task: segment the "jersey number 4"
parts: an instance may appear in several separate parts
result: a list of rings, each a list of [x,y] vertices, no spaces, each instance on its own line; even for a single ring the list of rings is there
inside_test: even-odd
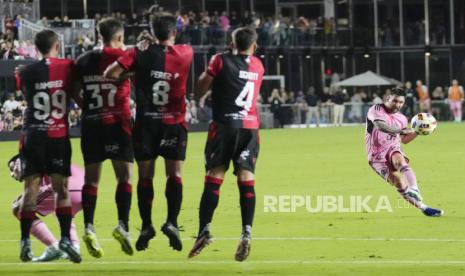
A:
[[[86,86],[86,90],[88,91],[92,91],[91,94],[91,101],[89,104],[89,110],[93,110],[98,109],[103,107],[103,99],[101,91],[105,90],[109,91],[107,97],[108,95],[108,107],[114,107],[115,105],[115,95],[117,91],[117,87],[114,85],[110,83],[104,83],[102,84],[91,84]]]
[[[243,108],[244,110],[249,111],[252,106],[254,95],[255,90],[255,86],[254,82],[247,82],[243,89],[235,101],[236,105]]]
[[[47,120],[50,116],[54,119],[62,119],[66,112],[67,100],[65,91],[61,90],[57,90],[50,96],[47,92],[41,91],[38,92],[33,96],[34,116],[37,120]]]

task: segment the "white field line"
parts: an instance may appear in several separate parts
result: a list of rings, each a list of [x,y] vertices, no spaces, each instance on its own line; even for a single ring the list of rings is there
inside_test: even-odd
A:
[[[465,260],[386,260],[385,261],[379,260],[335,260],[331,261],[317,260],[267,260],[247,261],[243,263],[239,263],[235,261],[229,260],[205,261],[191,261],[188,260],[184,261],[85,261],[79,266],[112,265],[174,265],[228,265],[226,264],[242,266],[258,264],[277,265],[428,265],[432,266],[441,265],[454,265],[465,266]],[[18,262],[0,263],[0,266],[15,266],[20,265],[29,266],[33,265],[46,266],[65,266],[76,265],[69,262],[32,263],[34,264],[29,264]]]
[[[465,239],[441,238],[401,238],[379,237],[369,237],[365,238],[361,237],[253,237],[252,240],[269,241],[401,241],[424,242],[465,242]],[[224,240],[238,240],[240,237],[213,237],[213,240],[221,241]],[[0,240],[0,243],[19,242],[19,240]],[[99,238],[98,241],[114,241],[114,238]],[[183,238],[182,241],[193,241],[195,238]],[[160,241],[165,239],[158,239],[156,238],[152,241]]]

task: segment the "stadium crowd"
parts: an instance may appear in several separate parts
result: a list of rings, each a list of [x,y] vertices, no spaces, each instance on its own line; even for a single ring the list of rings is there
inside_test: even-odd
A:
[[[228,35],[235,29],[242,26],[252,26],[257,29],[259,37],[259,45],[269,46],[304,45],[338,45],[338,35],[335,18],[307,18],[303,17],[295,18],[280,16],[266,16],[246,10],[239,14],[234,10],[229,14],[224,11],[208,11],[196,12],[192,11],[176,11],[178,35],[177,42],[195,45],[226,45]],[[346,90],[338,89],[331,84],[317,92],[314,87],[309,87],[307,91],[285,91],[285,89],[272,89],[263,94],[258,101],[260,105],[267,105],[275,120],[275,126],[282,126],[293,123],[328,123],[341,124],[343,119],[346,122],[362,122],[368,103],[380,103],[390,90],[370,92],[360,89],[349,94]],[[0,59],[37,59],[38,55],[32,41],[19,41],[18,36],[21,14],[13,17],[6,17],[4,21],[4,33],[0,33]],[[130,15],[120,12],[105,14],[96,13],[93,18],[97,24],[103,19],[110,17],[116,18],[123,22],[126,30],[126,43],[135,44],[151,31],[149,22],[157,15],[166,12],[162,6],[154,5],[152,7]],[[0,127],[0,131],[20,130],[25,103],[21,91],[3,91]],[[187,121],[193,124],[211,120],[211,98],[209,93],[197,100],[191,92],[187,100]],[[380,45],[397,45],[399,37],[399,29],[387,22],[380,27]],[[425,30],[423,22],[412,22],[407,25],[406,39],[408,44],[422,43]],[[76,42],[76,55],[102,45],[100,40],[95,41],[83,33]],[[71,27],[70,19],[66,16],[50,19],[44,16],[35,23],[44,27]],[[75,103],[70,103],[70,126],[79,126],[81,112]],[[431,93],[431,100],[446,101],[448,88],[437,86]],[[444,28],[438,23],[433,32],[433,43],[442,44],[444,40]],[[409,117],[415,109],[411,106],[418,103],[417,93],[409,93],[406,106]],[[430,111],[440,119],[441,108],[433,107]],[[331,78],[331,83],[341,79],[336,72]],[[350,106],[346,112],[345,106]]]

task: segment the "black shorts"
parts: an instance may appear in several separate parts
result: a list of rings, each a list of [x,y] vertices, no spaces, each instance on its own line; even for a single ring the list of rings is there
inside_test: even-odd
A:
[[[187,131],[186,126],[182,124],[168,125],[161,123],[142,123],[137,121],[133,130],[133,139],[135,158],[138,161],[145,161],[155,159],[160,156],[168,160],[177,160],[181,161],[185,160],[187,143]]]
[[[259,152],[259,129],[250,129],[232,128],[216,122],[212,122],[209,128],[208,137],[205,149],[205,166],[207,171],[220,166],[225,166],[227,171],[231,160],[233,163],[234,169],[234,173],[237,174],[238,170],[248,170],[254,174],[256,162]]]
[[[71,165],[71,145],[68,137],[60,138],[38,137],[31,137],[25,136],[20,153],[24,173],[22,177],[25,177],[37,174],[42,176],[45,175],[58,174],[67,177],[71,175],[70,167]]]
[[[131,136],[118,124],[111,124],[107,125],[101,124],[88,124],[82,124],[81,150],[83,154],[85,165],[102,162],[107,159],[129,162],[133,162],[134,157],[134,153]]]

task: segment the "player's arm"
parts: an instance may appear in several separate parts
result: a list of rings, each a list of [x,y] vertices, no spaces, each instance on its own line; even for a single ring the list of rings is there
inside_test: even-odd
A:
[[[82,92],[81,94],[82,88],[82,84],[80,80],[76,78],[72,80],[71,85],[71,96],[72,98],[81,109],[83,104]]]
[[[222,58],[220,54],[217,54],[212,57],[208,65],[207,70],[203,73],[201,75],[198,80],[194,89],[194,92],[197,96],[202,97],[207,91],[211,90],[215,77],[217,77],[221,71],[223,66],[223,63]]]
[[[125,71],[125,69],[117,62],[115,62],[109,66],[104,72],[104,78],[114,80],[120,80],[121,77]]]
[[[413,133],[415,132],[412,129],[408,128],[404,128],[402,129],[391,126],[389,124],[382,120],[374,120],[373,122],[374,126],[380,130],[381,131],[386,133],[393,134],[407,135]]]
[[[407,144],[414,140],[418,135],[416,134],[418,133],[412,132],[414,133],[404,134],[406,135],[401,135],[401,141],[403,144]]]
[[[199,78],[194,89],[194,92],[196,96],[202,97],[205,93],[211,89],[213,82],[214,78],[209,74],[206,72],[204,72]]]
[[[129,78],[132,74],[130,73],[135,65],[136,61],[136,48],[131,49],[127,50],[126,54],[122,56],[116,61],[107,67],[103,74],[104,78],[112,80],[119,81]]]

